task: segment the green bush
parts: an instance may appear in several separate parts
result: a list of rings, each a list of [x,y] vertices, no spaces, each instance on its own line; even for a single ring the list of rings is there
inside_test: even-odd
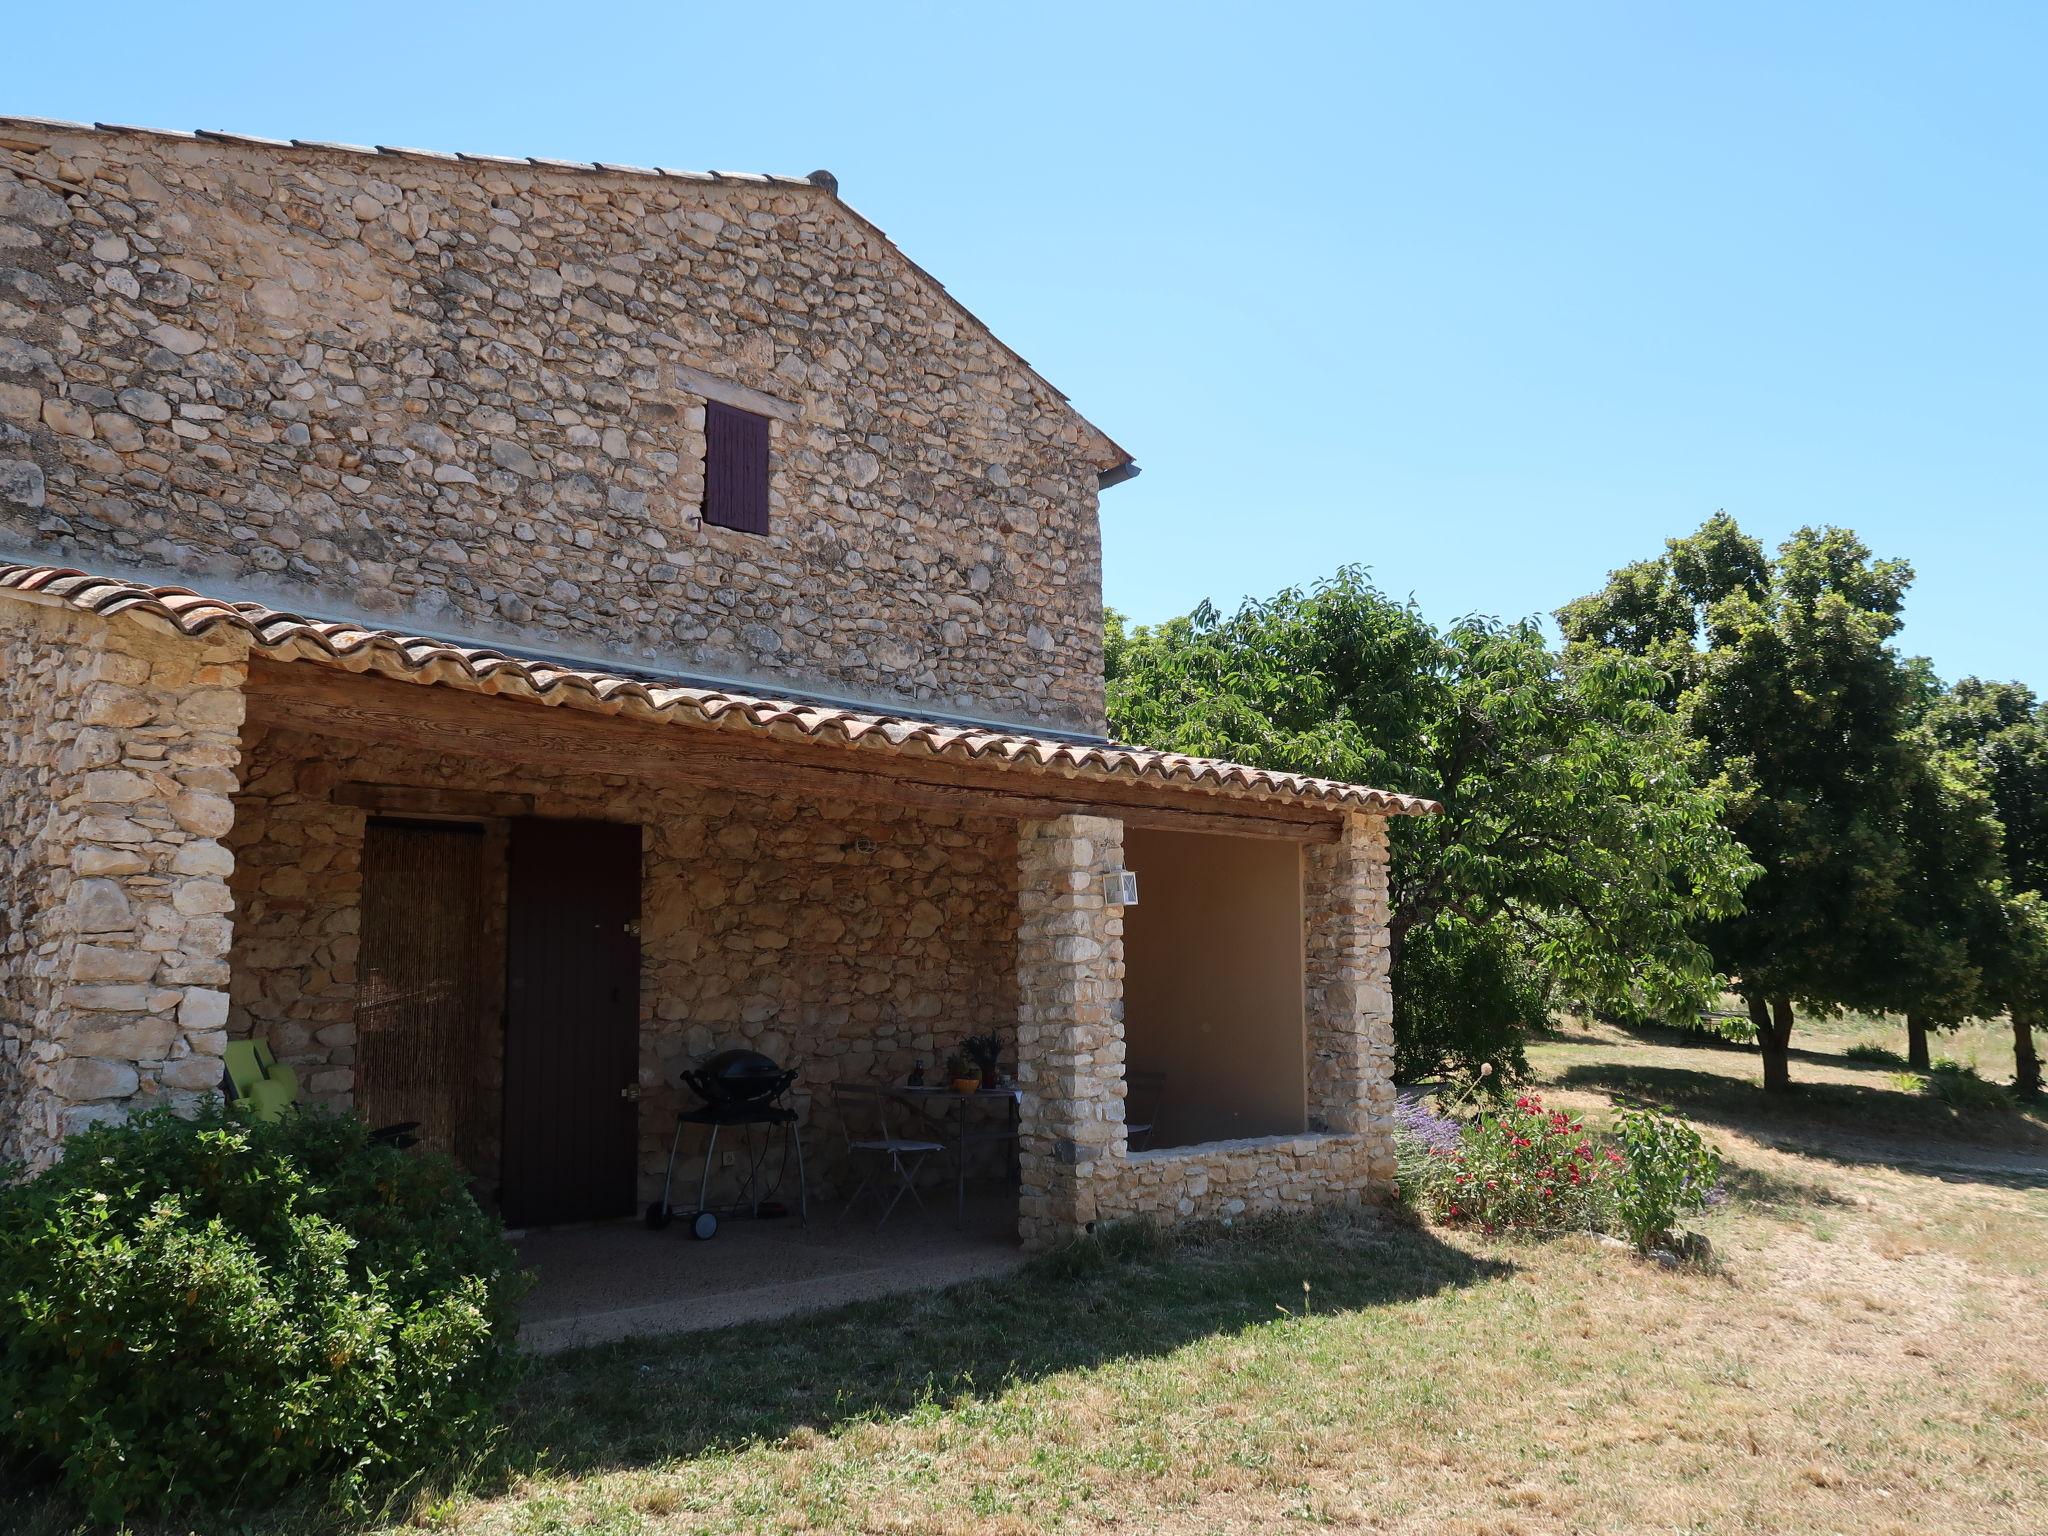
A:
[[[1395,996],[1396,1079],[1411,1083],[1440,1074],[1469,1079],[1489,1065],[1505,1080],[1526,1076],[1525,1039],[1549,1024],[1552,1001],[1536,967],[1499,932],[1448,917],[1411,931],[1403,952],[1402,985]]]
[[[0,1454],[55,1475],[97,1520],[115,1520],[132,1511],[269,1498],[319,1488],[341,1504],[435,1463],[479,1435],[514,1378],[517,1298],[524,1285],[508,1243],[468,1196],[462,1175],[448,1159],[375,1144],[353,1117],[306,1113],[258,1126],[217,1107],[189,1120],[164,1111],[74,1137],[59,1164],[0,1191]]]
[[[1865,1040],[1850,1045],[1841,1053],[1845,1060],[1866,1064],[1902,1067],[1906,1065],[1906,1058],[1879,1043]]]
[[[1684,1120],[1646,1110],[1630,1110],[1620,1116],[1617,1134],[1621,1161],[1613,1185],[1613,1214],[1624,1235],[1643,1253],[1668,1238],[1679,1217],[1706,1206],[1717,1198],[1721,1168],[1719,1156]]]
[[[1943,1058],[1935,1058],[1925,1082],[1925,1089],[1951,1108],[1961,1112],[1990,1111],[1999,1112],[2014,1108],[2014,1098],[2006,1087],[1983,1078],[1974,1067]]]
[[[2010,1111],[2016,1106],[2013,1096],[2007,1087],[1985,1080],[1974,1067],[1937,1057],[1926,1075],[1910,1070],[1890,1074],[1889,1081],[1899,1092],[1932,1096],[1959,1113]]]

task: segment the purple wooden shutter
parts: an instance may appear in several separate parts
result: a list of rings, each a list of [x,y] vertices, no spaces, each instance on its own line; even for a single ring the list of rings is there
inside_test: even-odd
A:
[[[769,531],[769,419],[713,401],[707,401],[705,420],[706,453],[703,519],[706,523],[748,533],[765,534]]]

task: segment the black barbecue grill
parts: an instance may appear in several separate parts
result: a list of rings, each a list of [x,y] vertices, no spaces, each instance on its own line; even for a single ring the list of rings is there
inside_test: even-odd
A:
[[[720,1131],[728,1127],[782,1125],[784,1132],[783,1162],[774,1185],[779,1188],[794,1149],[801,1218],[807,1227],[807,1185],[797,1111],[785,1101],[798,1074],[758,1052],[733,1048],[713,1055],[697,1068],[681,1073],[681,1082],[698,1097],[698,1105],[679,1112],[661,1198],[649,1206],[644,1219],[651,1230],[663,1230],[678,1213],[669,1203],[675,1163],[685,1125],[704,1125],[709,1131],[696,1208],[690,1215],[692,1235],[703,1241],[716,1235],[719,1214],[761,1214],[767,1201],[757,1189],[761,1159],[755,1159],[736,1204],[715,1211],[705,1201]]]

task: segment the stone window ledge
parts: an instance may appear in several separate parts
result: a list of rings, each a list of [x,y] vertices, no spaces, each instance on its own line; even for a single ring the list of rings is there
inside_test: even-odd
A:
[[[1271,1152],[1304,1155],[1318,1150],[1356,1141],[1354,1133],[1309,1132],[1234,1139],[1127,1153],[1125,1161],[1130,1164],[1161,1164],[1210,1161],[1246,1153]]]

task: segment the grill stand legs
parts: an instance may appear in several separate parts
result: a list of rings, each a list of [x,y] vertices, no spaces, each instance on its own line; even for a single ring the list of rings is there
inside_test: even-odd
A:
[[[785,1120],[784,1168],[786,1172],[792,1148],[799,1182],[798,1196],[800,1223],[808,1230],[808,1188],[801,1133],[796,1118]],[[674,1170],[685,1121],[679,1117],[672,1140],[660,1201],[647,1213],[647,1225],[657,1230],[667,1225],[674,1212],[671,1201]],[[722,1126],[714,1122],[706,1126],[709,1133],[694,1216],[698,1220],[707,1215],[708,1183],[715,1161],[717,1143]],[[765,1195],[757,1190],[750,1206],[750,1213],[758,1218]]]

